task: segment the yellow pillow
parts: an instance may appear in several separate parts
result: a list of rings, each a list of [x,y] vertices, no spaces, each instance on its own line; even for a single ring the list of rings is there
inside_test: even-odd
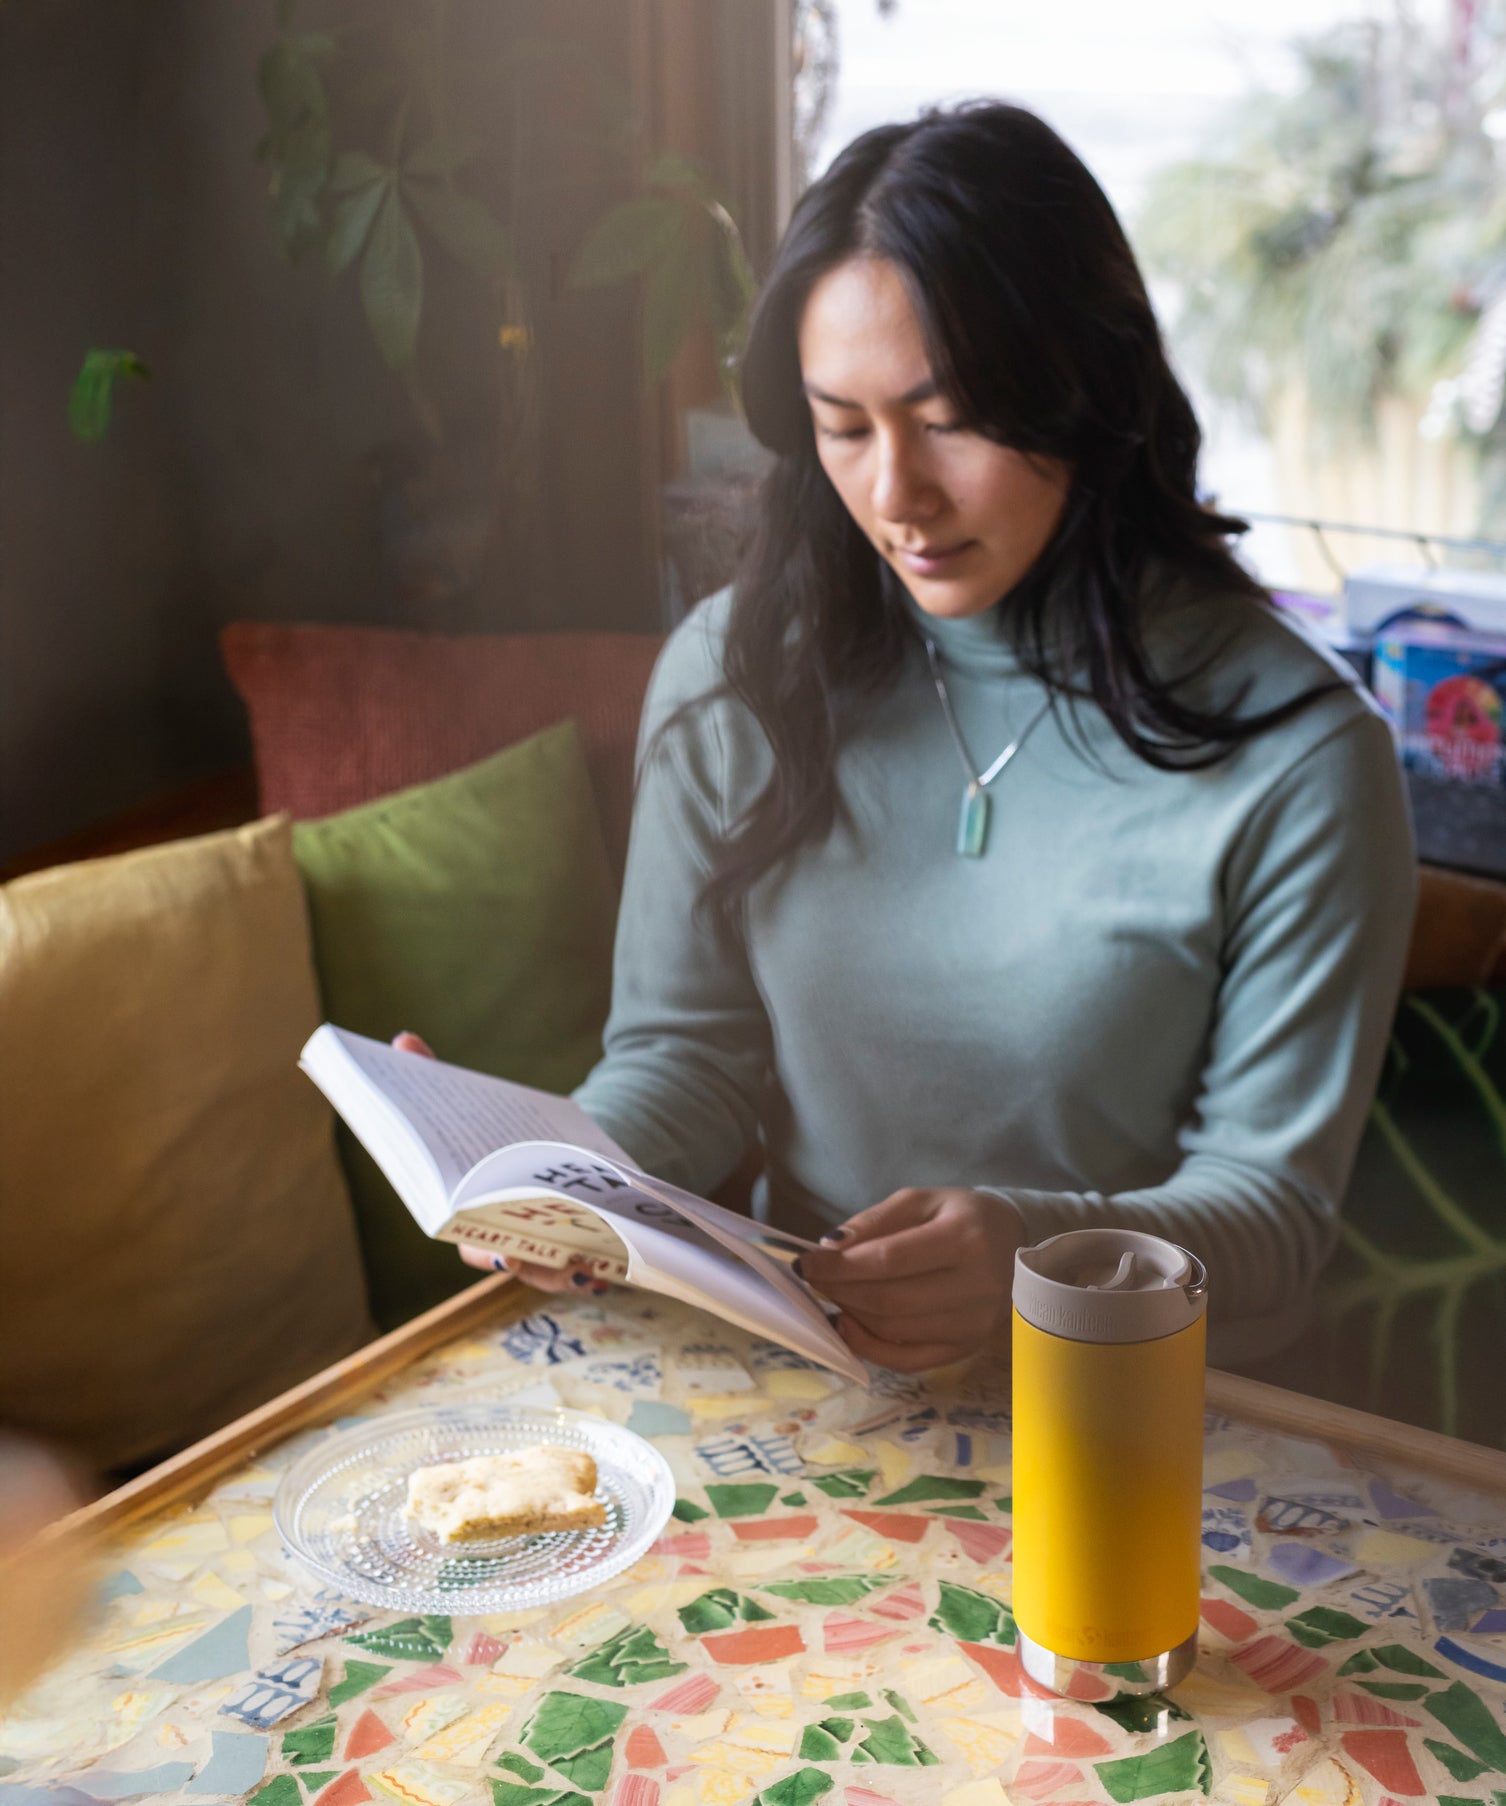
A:
[[[330,1109],[295,1066],[299,1047],[320,1020],[304,904],[285,818],[32,875],[0,887],[0,1422],[64,1440],[102,1468],[154,1458],[213,1430],[359,1345],[372,1334],[349,1197],[334,1152]]]

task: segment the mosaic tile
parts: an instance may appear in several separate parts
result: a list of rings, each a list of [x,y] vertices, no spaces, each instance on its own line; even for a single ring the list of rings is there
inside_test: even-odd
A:
[[[345,1663],[343,1676],[340,1682],[330,1689],[328,1697],[331,1705],[338,1706],[368,1690],[392,1670],[390,1665],[364,1662],[352,1659]]]
[[[222,1794],[245,1796],[261,1782],[266,1768],[269,1741],[265,1736],[216,1730],[212,1735],[212,1752],[208,1761],[193,1780],[186,1784],[185,1791],[194,1794]]]
[[[277,1475],[325,1432],[306,1431],[225,1480],[203,1502],[123,1536],[88,1644],[0,1726],[0,1804],[87,1789],[90,1776],[191,1772],[174,1798],[250,1797],[265,1806],[350,1806],[401,1799],[437,1806],[752,1806],[824,1801],[833,1806],[1086,1806],[1087,1801],[1207,1797],[1236,1806],[1351,1806],[1506,1795],[1506,1522],[1501,1508],[1428,1479],[1353,1466],[1318,1445],[1225,1423],[1211,1431],[1204,1467],[1204,1657],[1174,1698],[1047,1700],[1025,1679],[1013,1644],[1009,1423],[995,1381],[977,1372],[946,1397],[891,1375],[866,1396],[805,1362],[670,1305],[625,1292],[590,1306],[562,1299],[518,1324],[435,1351],[366,1401],[362,1422],[484,1379],[500,1396],[560,1398],[660,1437],[677,1476],[676,1518],[638,1567],[585,1598],[496,1618],[358,1613],[289,1564],[268,1524]],[[279,1717],[267,1689],[275,1682],[297,1697]]]
[[[1225,1557],[1247,1558],[1251,1552],[1252,1534],[1250,1523],[1245,1513],[1233,1505],[1208,1506],[1203,1510],[1201,1539],[1203,1547],[1214,1554]]]
[[[689,1413],[679,1406],[656,1399],[635,1398],[626,1426],[635,1433],[650,1439],[661,1436],[690,1434],[693,1426]]]
[[[113,1771],[94,1767],[70,1779],[95,1800],[115,1802],[158,1796],[174,1792],[190,1781],[195,1771],[192,1763],[162,1763],[148,1769],[133,1771]]]
[[[248,1637],[254,1608],[246,1604],[151,1670],[151,1678],[166,1681],[190,1683],[218,1679],[243,1671],[248,1665]]]
[[[1499,1684],[1506,1684],[1506,1661],[1501,1658],[1506,1653],[1495,1649],[1484,1651],[1453,1638],[1443,1637],[1434,1642],[1433,1649],[1453,1664],[1481,1677]]]

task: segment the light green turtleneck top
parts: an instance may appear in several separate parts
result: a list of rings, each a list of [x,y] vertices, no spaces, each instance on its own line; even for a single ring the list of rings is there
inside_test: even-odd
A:
[[[984,856],[961,858],[954,848],[965,775],[928,670],[919,630],[931,633],[974,768],[984,769],[1039,708],[1044,693],[1002,640],[996,610],[964,621],[933,620],[908,604],[918,634],[900,679],[838,755],[845,820],[752,889],[739,937],[720,936],[693,911],[721,838],[768,779],[772,755],[746,708],[727,697],[677,722],[642,768],[617,933],[613,1001],[603,1056],[576,1099],[644,1168],[698,1192],[715,1187],[762,1132],[773,1220],[787,1198],[833,1224],[904,1186],[964,1186],[998,1192],[1019,1208],[1032,1241],[1079,1226],[1114,1225],[1160,1233],[1196,1253],[1210,1271],[1210,1358],[1228,1364],[1272,1353],[1300,1329],[1326,1255],[1383,1054],[1414,912],[1415,853],[1390,731],[1352,681],[1205,771],[1162,772],[1131,755],[1092,705],[1057,706],[989,789],[993,814]],[[1259,602],[1168,589],[1146,615],[1147,644],[1163,672],[1210,664],[1184,695],[1252,712],[1346,673]],[[704,602],[665,645],[646,703],[641,748],[679,704],[716,686],[731,592]]]

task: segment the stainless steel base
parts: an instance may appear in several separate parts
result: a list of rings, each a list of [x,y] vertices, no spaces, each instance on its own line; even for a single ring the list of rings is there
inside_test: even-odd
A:
[[[1195,1664],[1198,1640],[1197,1631],[1173,1649],[1133,1662],[1099,1663],[1060,1656],[1031,1640],[1021,1628],[1018,1632],[1019,1651],[1023,1670],[1033,1681],[1060,1694],[1084,1696],[1083,1680],[1110,1688],[1117,1695],[1142,1695],[1158,1692],[1175,1685],[1189,1673]]]

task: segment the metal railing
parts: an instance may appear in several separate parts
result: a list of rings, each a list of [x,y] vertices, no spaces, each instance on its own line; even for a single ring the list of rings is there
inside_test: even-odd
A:
[[[1248,510],[1231,505],[1224,511],[1253,524],[1282,526],[1303,529],[1311,532],[1325,561],[1341,584],[1349,574],[1328,540],[1330,534],[1346,534],[1360,537],[1397,540],[1415,545],[1429,569],[1441,568],[1434,547],[1483,554],[1506,565],[1506,542],[1474,537],[1464,537],[1414,530],[1345,523],[1312,517]]]

